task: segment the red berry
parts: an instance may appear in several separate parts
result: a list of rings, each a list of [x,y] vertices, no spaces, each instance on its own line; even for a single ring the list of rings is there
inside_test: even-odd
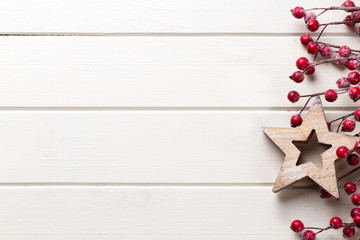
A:
[[[352,132],[355,129],[356,125],[355,121],[350,119],[348,119],[344,121],[343,124],[342,131],[348,132]]]
[[[320,50],[320,47],[318,43],[316,42],[310,42],[307,46],[307,51],[308,53],[313,55],[317,54]]]
[[[349,237],[349,238],[354,236],[355,232],[355,228],[353,227],[344,227],[343,229],[343,233],[344,237]]]
[[[336,65],[344,65],[346,61],[347,60],[341,59],[338,58],[343,58],[339,55],[337,55],[336,54],[335,59],[339,59],[332,62]]]
[[[360,154],[360,141],[359,141],[355,143],[354,146],[354,151],[359,154]]]
[[[306,12],[304,17],[304,21],[306,24],[309,20],[313,19],[316,19],[317,17],[317,15],[313,12],[308,12],[310,11]]]
[[[360,161],[360,159],[358,155],[354,154],[350,154],[348,158],[347,159],[348,164],[351,166],[356,166]]]
[[[321,189],[321,192],[320,197],[324,199],[325,197],[327,199],[331,197],[331,194],[326,191],[325,189]]]
[[[353,1],[346,1],[340,6],[343,7],[355,7],[355,5]],[[347,12],[351,12],[352,11],[346,10]]]
[[[360,97],[360,88],[356,86],[354,87],[352,87],[349,91],[349,96],[355,103]]]
[[[354,70],[358,68],[359,64],[357,60],[353,59],[352,59],[348,61],[346,67],[350,70]]]
[[[357,206],[360,206],[360,194],[358,193],[354,193],[356,194],[353,194],[351,198],[352,198],[352,203]]]
[[[305,75],[313,75],[315,71],[315,67],[311,67],[305,71]]]
[[[346,159],[350,154],[350,150],[345,146],[339,146],[341,147],[337,148],[336,153],[337,157],[342,159]]]
[[[359,84],[360,82],[360,74],[358,72],[354,71],[352,72],[350,72],[347,77],[350,84],[355,85]]]
[[[325,97],[326,101],[330,102],[334,102],[337,98],[337,92],[334,90],[330,89],[325,92]]]
[[[337,217],[333,217],[330,221],[330,226],[335,229],[338,229],[342,227],[342,222],[341,218]]]
[[[313,42],[313,40],[310,34],[306,33],[304,33],[300,38],[301,43],[306,46],[311,42]]]
[[[353,21],[350,15],[347,15],[344,20],[344,21],[348,22],[352,22]],[[345,25],[349,27],[354,27],[355,25],[355,23],[346,23]]]
[[[299,70],[303,70],[307,68],[310,64],[309,60],[308,59],[304,57],[300,57],[296,62],[296,65]]]
[[[347,182],[346,184],[345,182],[344,188],[345,192],[350,195],[351,194],[355,193],[357,189],[357,187],[356,183],[352,182]]]
[[[303,225],[302,221],[298,220],[294,220],[291,224],[291,228],[293,231],[297,233],[302,231],[304,229],[304,225]]]
[[[300,19],[304,17],[305,13],[305,12],[304,8],[298,6],[296,7],[295,8],[291,10],[292,14],[295,18]]]
[[[287,94],[289,95],[287,96],[289,101],[293,103],[297,102],[300,98],[300,94],[296,91],[291,91]]]
[[[353,218],[353,220],[354,224],[358,227],[360,227],[360,215],[357,213],[356,213]],[[359,208],[353,208],[355,209],[359,209],[360,210]],[[351,212],[352,214],[352,211]]]
[[[313,231],[309,230],[308,230],[304,232],[303,236],[303,240],[315,240],[316,236],[316,235]]]
[[[357,11],[352,11],[351,13],[351,17],[353,21],[360,21],[360,11],[356,10]]]
[[[360,108],[358,109],[354,112],[354,117],[356,121],[360,121]]]
[[[350,87],[350,83],[347,78],[343,77],[341,78],[339,78],[336,82],[338,88],[346,88]]]
[[[321,49],[320,53],[322,57],[327,58],[331,58],[332,54],[332,49],[328,46],[323,46]]]
[[[306,26],[308,26],[306,27],[310,30],[308,31],[314,32],[318,30],[320,26],[319,22],[315,19],[312,19],[308,21]]]
[[[304,76],[301,71],[295,71],[290,77],[290,79],[294,80],[293,81],[297,83],[301,83],[304,79]]]
[[[360,222],[360,208],[353,208],[351,211],[350,215],[353,219],[356,215],[359,215],[358,222],[359,220],[359,224]]]
[[[303,118],[299,115],[295,115],[291,117],[291,122],[290,120],[291,127],[296,127],[301,125],[303,120],[301,119]]]
[[[342,57],[349,57],[351,53],[351,49],[347,46],[343,46],[341,47],[340,47],[339,51],[339,55]]]

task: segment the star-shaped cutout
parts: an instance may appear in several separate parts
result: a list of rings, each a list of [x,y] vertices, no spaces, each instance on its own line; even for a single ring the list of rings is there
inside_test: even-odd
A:
[[[279,174],[273,188],[273,192],[277,192],[286,188],[307,177],[309,177],[333,196],[337,199],[339,198],[336,173],[335,167],[335,163],[338,159],[336,152],[337,148],[344,145],[352,151],[355,144],[360,138],[347,135],[331,132],[329,130],[321,102],[320,98],[316,97],[304,121],[299,127],[295,128],[261,127],[266,134],[285,154],[285,158]],[[332,145],[330,148],[321,154],[321,163],[322,167],[320,168],[312,162],[307,162],[296,166],[302,152],[292,143],[295,141],[302,141],[306,142],[315,130],[318,140],[320,144]]]

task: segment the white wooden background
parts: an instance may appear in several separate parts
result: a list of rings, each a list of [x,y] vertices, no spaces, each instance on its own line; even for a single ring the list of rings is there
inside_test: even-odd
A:
[[[336,79],[347,73],[336,68],[318,67],[315,79],[298,86],[287,78],[295,69],[295,60],[306,53],[297,38],[306,29],[302,21],[291,17],[289,10],[299,4],[305,7],[330,6],[329,1],[235,0],[2,0],[0,6],[0,185],[0,239],[109,240],[176,240],[301,239],[288,229],[292,218],[300,218],[308,225],[323,226],[334,214],[349,220],[346,209],[350,209],[349,200],[342,192],[343,201],[321,201],[318,190],[302,184],[274,195],[271,190],[284,156],[261,131],[260,126],[288,126],[290,117],[304,102],[292,104],[286,100],[288,90],[295,89],[304,94],[333,87]],[[335,43],[348,41],[350,46],[359,46],[359,39],[347,37],[352,33],[342,27],[330,27],[326,39]],[[329,119],[348,111],[340,106],[352,104],[344,97],[328,107]],[[341,233],[330,231],[318,239],[341,239]],[[332,1],[333,5],[340,5],[343,1]]]

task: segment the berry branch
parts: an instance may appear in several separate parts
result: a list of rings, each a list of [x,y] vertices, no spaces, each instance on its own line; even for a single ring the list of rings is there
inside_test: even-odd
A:
[[[346,76],[337,79],[335,88],[320,92],[308,94],[301,94],[294,90],[289,92],[287,96],[288,100],[293,103],[297,102],[302,98],[307,99],[299,113],[291,117],[290,124],[293,128],[301,125],[303,121],[301,115],[312,97],[323,96],[327,102],[333,102],[337,100],[339,95],[346,94],[353,102],[357,102],[360,98],[360,73],[357,71],[360,67],[360,50],[352,49],[345,45],[341,46],[326,42],[320,40],[325,30],[335,25],[344,25],[345,27],[354,28],[360,21],[360,6],[356,6],[353,1],[346,1],[340,6],[323,7],[306,9],[300,7],[296,7],[290,11],[294,17],[298,19],[304,19],[306,28],[311,32],[321,31],[315,39],[308,33],[304,33],[300,38],[301,44],[306,47],[307,53],[314,55],[314,59],[311,63],[306,57],[300,57],[296,62],[297,70],[289,78],[296,83],[300,83],[304,81],[307,76],[315,74],[315,69],[321,65],[333,64],[351,70]],[[330,219],[329,225],[322,228],[316,227],[305,227],[302,221],[298,220],[294,220],[291,224],[291,229],[295,232],[299,233],[305,230],[303,234],[303,240],[314,240],[318,234],[331,229],[342,229],[343,237],[353,237],[360,226],[360,207],[360,193],[357,193],[359,180],[353,182],[351,181],[345,183],[344,190],[351,198],[352,204],[357,206],[350,211],[351,221],[345,222],[337,216]],[[338,182],[353,175],[360,171],[360,140],[354,146],[354,150],[352,153],[346,146],[337,147],[336,154],[339,159],[346,159],[349,166],[354,167],[343,175],[337,178]],[[334,119],[328,122],[329,129],[333,123],[338,123],[336,132],[341,131],[349,133],[354,131],[357,122],[360,122],[360,108],[355,111]],[[318,22],[318,17],[331,11],[342,11],[348,14],[344,18],[332,22],[322,23]],[[332,198],[326,190],[322,189],[320,197],[324,199]],[[317,57],[321,57],[320,61],[316,61]],[[357,33],[359,36],[360,27]],[[359,133],[354,135],[359,136]]]

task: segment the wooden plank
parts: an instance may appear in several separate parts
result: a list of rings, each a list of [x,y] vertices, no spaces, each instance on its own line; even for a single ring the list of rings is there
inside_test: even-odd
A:
[[[294,83],[287,77],[296,70],[295,63],[296,59],[306,54],[297,37],[140,37],[103,37],[95,38],[73,37],[6,37],[0,39],[0,74],[2,78],[0,85],[0,107],[151,107],[222,107],[269,108],[302,106],[306,100],[293,104],[286,99],[287,92],[294,89],[303,94],[326,90],[330,87],[336,87],[335,81],[342,76],[346,76],[348,71],[329,66],[319,66],[316,71],[316,77],[301,84]],[[330,104],[324,102],[325,106],[343,107],[348,106],[358,106],[345,96],[341,96],[338,101]],[[350,46],[356,46],[357,39],[341,37],[333,37],[328,40],[334,43],[348,42]],[[270,49],[276,48],[275,52]]]
[[[232,239],[257,239],[261,236],[265,236],[269,239],[286,239],[299,239],[298,235],[291,232],[289,225],[294,218],[302,219],[306,225],[326,226],[332,216],[340,216],[346,221],[350,220],[349,212],[352,207],[348,197],[343,196],[342,201],[320,199],[318,190],[304,189],[296,189],[288,190],[278,195],[272,193],[270,187],[161,187],[131,187],[103,186],[99,187],[89,186],[67,186],[49,187],[45,186],[17,187],[0,187],[0,214],[7,217],[0,226],[0,236],[10,236],[10,239],[23,239],[23,235],[36,237],[40,236],[55,239],[80,239],[91,235],[90,239],[104,235],[106,239],[164,239],[168,237],[176,239],[220,239],[220,237]],[[342,236],[341,232],[329,231],[328,234],[336,234],[338,238]],[[261,230],[259,230],[259,218],[261,218]]]
[[[260,0],[256,2],[241,0],[223,0],[169,1],[155,0],[151,1],[143,0],[79,0],[75,1],[69,0],[3,0],[0,9],[0,33],[20,33],[24,32],[35,33],[43,32],[60,33],[66,32],[81,33],[213,33],[259,33],[263,34],[274,33],[303,33],[306,29],[303,20],[297,20],[291,16],[290,9],[300,4],[306,8],[326,7],[342,3],[329,3],[325,0],[320,0],[315,3],[309,0],[299,2],[276,0],[273,1]],[[348,14],[337,11],[325,14],[319,18],[324,23],[335,20],[340,21]],[[332,26],[326,31],[341,34],[351,32],[344,26]]]
[[[25,183],[29,182],[50,183],[160,183],[236,183],[274,183],[283,161],[284,155],[261,130],[261,126],[279,126],[288,127],[290,116],[295,112],[267,111],[0,111],[0,141],[1,145],[0,158],[0,183]],[[348,171],[345,160],[338,169],[339,176]],[[345,112],[334,112],[329,114],[329,119],[333,119]],[[318,160],[310,155],[311,160]]]

